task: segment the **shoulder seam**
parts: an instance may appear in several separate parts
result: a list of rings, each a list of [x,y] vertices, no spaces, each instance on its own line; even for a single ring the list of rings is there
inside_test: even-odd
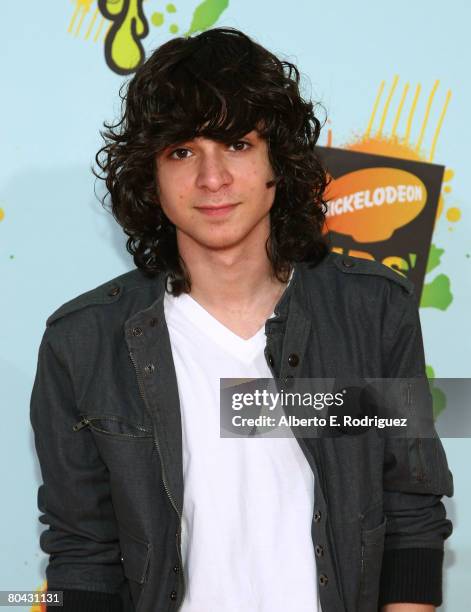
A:
[[[340,271],[347,274],[354,274],[377,275],[388,279],[398,284],[411,296],[414,292],[414,286],[412,282],[404,276],[387,266],[376,260],[371,260],[348,256],[340,256],[333,258],[333,262]]]
[[[129,291],[143,287],[146,279],[142,278],[143,282],[139,282],[126,288],[125,278],[137,270],[136,268],[104,283],[66,302],[58,308],[47,318],[46,323],[47,327],[56,321],[71,313],[82,309],[89,306],[109,304],[119,300],[122,294],[122,289]]]

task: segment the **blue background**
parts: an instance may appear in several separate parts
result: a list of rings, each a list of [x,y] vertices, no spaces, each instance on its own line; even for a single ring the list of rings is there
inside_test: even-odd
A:
[[[0,590],[35,590],[44,581],[46,560],[38,545],[40,530],[36,498],[40,478],[29,421],[29,400],[36,366],[37,352],[47,316],[66,300],[134,267],[125,249],[125,236],[94,196],[95,181],[89,169],[101,141],[99,134],[103,122],[119,115],[118,89],[124,78],[113,73],[104,62],[102,39],[95,43],[67,32],[76,2],[70,1],[3,3],[0,36],[3,78],[0,106],[0,206],[5,216],[0,222],[0,361],[2,506],[1,515]],[[401,78],[395,101],[405,81],[422,84],[423,92],[416,113],[422,118],[428,93],[436,79],[441,79],[423,147],[428,148],[448,88],[452,96],[433,160],[455,171],[443,214],[437,222],[432,242],[444,250],[438,271],[450,277],[453,300],[448,309],[422,308],[421,313],[427,361],[439,377],[470,377],[471,371],[469,356],[471,288],[471,221],[468,192],[470,130],[467,109],[471,108],[471,87],[464,58],[470,58],[469,29],[471,5],[463,0],[380,3],[360,1],[274,3],[267,0],[232,0],[215,24],[240,28],[277,54],[298,64],[305,78],[305,93],[326,106],[329,121],[319,143],[325,144],[327,128],[332,129],[333,146],[345,146],[366,129],[378,87],[383,79],[389,87],[395,74]],[[469,439],[443,440],[455,481],[455,498],[444,500],[456,530],[446,545],[445,599],[442,609],[452,612],[468,608],[467,580],[471,571],[471,526],[465,520],[471,501],[468,461],[470,446]],[[173,20],[186,32],[197,2],[177,2]],[[152,25],[144,45],[149,52],[171,36],[166,25],[159,28]],[[444,213],[451,205],[460,208],[462,216],[457,223],[448,222]],[[165,4],[149,0],[144,3],[146,15],[165,10]],[[421,122],[414,123],[412,140],[416,139]],[[384,130],[391,128],[391,112]]]

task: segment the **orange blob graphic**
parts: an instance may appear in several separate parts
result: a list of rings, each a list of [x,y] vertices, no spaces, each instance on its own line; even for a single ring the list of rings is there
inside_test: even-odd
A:
[[[358,242],[369,242],[388,240],[395,230],[409,223],[421,213],[427,201],[427,191],[423,182],[411,172],[393,168],[380,168],[363,169],[349,173],[331,181],[327,190],[328,210],[326,219],[328,230],[351,236]]]

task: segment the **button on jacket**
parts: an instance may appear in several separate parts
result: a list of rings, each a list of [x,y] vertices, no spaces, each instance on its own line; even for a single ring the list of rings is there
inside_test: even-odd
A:
[[[136,268],[66,303],[49,317],[39,351],[38,364],[31,400],[31,418],[43,481],[37,495],[41,522],[48,526],[40,535],[41,550],[50,555],[46,573],[49,590],[64,590],[64,612],[161,612],[178,610],[186,592],[180,549],[180,522],[183,504],[182,441],[177,382],[163,307],[165,281],[163,273],[151,280]],[[439,437],[422,439],[386,438],[372,428],[354,435],[297,439],[315,475],[315,505],[311,529],[317,569],[319,594],[323,612],[374,612],[385,603],[397,601],[441,604],[441,579],[444,541],[453,531],[440,497],[453,494],[453,481]],[[418,311],[411,283],[392,270],[376,262],[330,254],[316,265],[296,264],[292,281],[275,308],[275,317],[266,321],[266,359],[274,376],[288,383],[292,378],[425,378],[425,367]]]

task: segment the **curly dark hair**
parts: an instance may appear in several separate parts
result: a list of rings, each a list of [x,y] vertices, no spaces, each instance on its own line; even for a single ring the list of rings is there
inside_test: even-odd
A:
[[[213,28],[193,37],[175,38],[158,47],[138,69],[132,79],[121,87],[122,115],[116,124],[104,122],[105,131],[100,131],[105,143],[95,157],[101,173],[93,171],[96,177],[105,181],[108,193],[101,202],[105,208],[108,195],[111,199],[111,212],[129,238],[126,246],[136,265],[149,277],[164,271],[171,281],[173,295],[190,291],[191,284],[188,272],[178,252],[175,227],[165,215],[158,201],[155,156],[168,146],[202,136],[227,144],[235,142],[254,129],[267,141],[269,159],[275,174],[276,194],[270,213],[270,235],[265,248],[274,272],[279,280],[286,281],[292,261],[311,261],[317,264],[329,250],[322,236],[326,210],[324,195],[327,181],[326,173],[314,150],[322,125],[314,113],[314,104],[302,98],[299,88],[300,74],[295,64],[281,60],[243,33],[233,28]]]

